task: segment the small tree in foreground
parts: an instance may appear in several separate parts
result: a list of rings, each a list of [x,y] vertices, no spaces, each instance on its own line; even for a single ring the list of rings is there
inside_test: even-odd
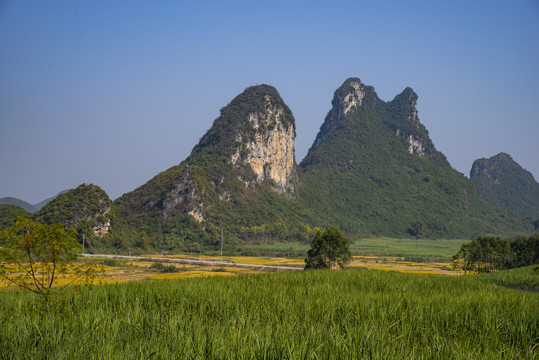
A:
[[[95,264],[85,264],[77,265],[73,264],[81,247],[76,238],[76,232],[72,229],[65,229],[62,224],[45,225],[36,223],[20,216],[14,225],[3,230],[0,234],[0,279],[7,283],[40,295],[48,306],[51,297],[63,288],[74,283],[81,284],[90,284],[96,276],[97,268]],[[61,273],[63,277],[63,284],[59,286],[55,285]]]
[[[320,230],[318,230],[311,244],[311,248],[307,253],[305,269],[321,269],[325,268],[334,269],[338,269],[342,268],[350,262],[352,258],[348,240],[337,227],[332,227],[322,233]]]

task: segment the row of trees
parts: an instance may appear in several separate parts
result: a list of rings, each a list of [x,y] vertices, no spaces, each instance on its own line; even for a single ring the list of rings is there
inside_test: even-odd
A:
[[[459,252],[453,256],[453,264],[455,268],[463,270],[465,273],[469,272],[486,273],[494,271],[531,265],[539,263],[539,234],[527,237],[519,237],[515,239],[503,239],[499,237],[492,237],[480,236],[467,243],[463,244]]]

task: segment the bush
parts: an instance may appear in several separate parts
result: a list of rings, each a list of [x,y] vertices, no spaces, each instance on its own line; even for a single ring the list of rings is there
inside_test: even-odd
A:
[[[173,273],[178,272],[181,270],[180,269],[173,265],[165,266],[162,263],[158,262],[153,264],[149,267],[149,268],[153,270],[156,270],[162,273]]]
[[[155,270],[162,271],[164,267],[164,265],[162,263],[158,262],[153,264],[149,267],[149,268],[153,270]]]
[[[180,269],[173,265],[168,265],[170,266],[166,266],[160,271],[163,273],[175,273],[180,271]]]
[[[103,259],[103,264],[107,266],[114,267],[118,267],[122,266],[122,262],[120,260],[116,259],[105,259],[104,261]]]

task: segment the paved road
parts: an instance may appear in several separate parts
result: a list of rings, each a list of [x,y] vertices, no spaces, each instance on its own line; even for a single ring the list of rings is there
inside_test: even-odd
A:
[[[119,259],[132,260],[152,261],[159,262],[168,262],[186,264],[211,266],[232,267],[241,267],[255,269],[261,269],[279,271],[298,271],[303,270],[303,268],[297,267],[280,266],[270,265],[243,264],[231,262],[221,262],[201,260],[187,259],[180,258],[160,257],[134,256],[115,255],[99,254],[80,254],[80,256],[86,257]]]

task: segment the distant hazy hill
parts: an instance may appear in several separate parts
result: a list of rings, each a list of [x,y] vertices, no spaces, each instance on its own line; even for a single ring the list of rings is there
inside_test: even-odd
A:
[[[14,205],[24,209],[29,212],[32,213],[38,210],[36,208],[34,205],[14,197],[2,197],[4,198],[0,198],[0,204],[9,205]]]
[[[36,204],[31,204],[27,202],[14,197],[8,197],[0,198],[0,204],[9,204],[18,206],[26,210],[31,213],[33,213],[39,210],[46,204],[60,195],[70,190],[65,190],[60,192],[56,195],[52,197],[46,199]]]
[[[305,159],[301,162],[300,189],[301,201],[308,206],[309,218],[322,220],[324,225],[337,224],[349,232],[361,232],[399,236],[406,234],[449,237],[467,237],[475,233],[498,233],[521,231],[529,225],[523,226],[519,219],[498,208],[487,203],[477,196],[472,182],[452,168],[443,154],[436,150],[424,126],[420,123],[416,107],[417,95],[409,87],[389,102],[380,101],[373,87],[363,85],[358,78],[347,79],[335,93],[331,109]]]
[[[48,203],[53,200],[57,197],[71,190],[69,190],[68,188],[68,190],[64,190],[60,192],[54,196],[46,199],[38,203],[33,205],[37,212],[39,210]]]
[[[475,183],[478,195],[490,203],[509,209],[521,212],[533,217],[539,217],[539,185],[530,172],[524,169],[506,153],[501,153],[488,159],[483,158],[476,160],[473,164],[470,174],[470,179]]]

